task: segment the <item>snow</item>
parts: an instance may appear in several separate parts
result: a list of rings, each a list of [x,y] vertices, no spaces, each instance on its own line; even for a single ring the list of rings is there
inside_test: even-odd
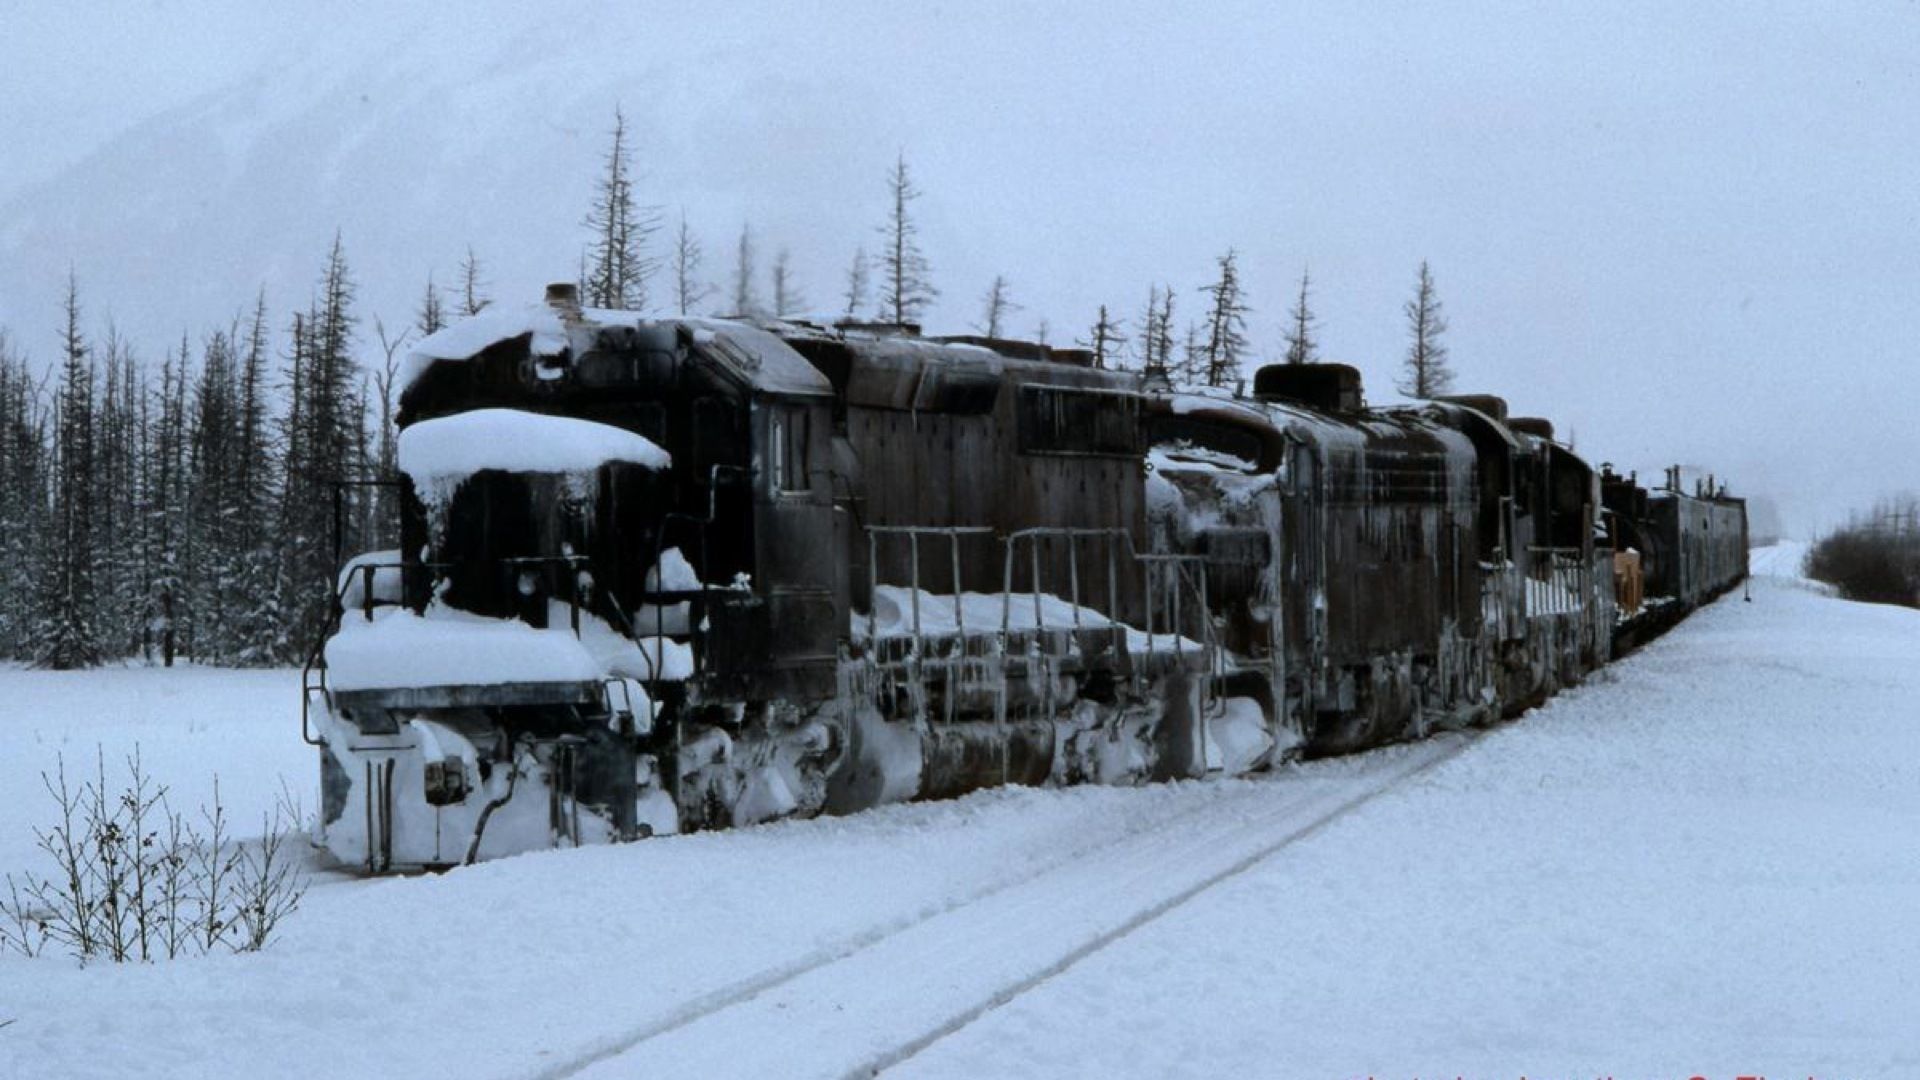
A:
[[[51,803],[40,782],[63,759],[71,782],[94,772],[97,753],[103,755],[110,785],[123,780],[125,758],[138,748],[145,770],[170,788],[173,808],[191,814],[212,800],[214,778],[218,777],[221,800],[238,826],[256,831],[262,814],[272,812],[285,790],[312,812],[317,765],[312,750],[300,742],[300,672],[286,669],[228,670],[187,665],[174,668],[123,666],[72,672],[23,670],[0,665],[0,875],[38,865],[31,829],[48,826]],[[12,960],[0,956],[0,1018],[10,1015]],[[0,1075],[5,1075],[5,1039],[0,1036]]]
[[[613,426],[572,417],[554,416],[502,408],[486,408],[420,421],[400,431],[398,443],[399,466],[423,493],[487,469],[522,472],[585,473],[611,462],[626,462],[663,470],[671,464],[668,453],[641,435]]]
[[[1054,630],[1097,629],[1116,625],[1100,611],[1047,593],[983,593],[939,594],[902,586],[880,585],[875,587],[875,612],[853,614],[851,631],[862,638],[908,637],[915,633],[914,595],[917,591],[919,633],[924,637],[958,634],[963,624],[968,634],[997,633],[1004,627],[1014,633],[1043,629]],[[1120,623],[1125,632],[1128,651],[1135,653],[1178,649],[1199,650],[1202,644],[1162,631],[1149,636],[1145,631]]]
[[[460,318],[416,343],[404,358],[398,371],[396,387],[403,392],[421,377],[437,360],[466,361],[494,344],[530,334],[529,351],[536,358],[558,356],[570,346],[567,331],[558,311],[546,303],[492,304],[477,314]]]
[[[600,681],[608,677],[684,680],[694,671],[691,646],[665,637],[628,638],[588,611],[581,611],[577,637],[568,604],[549,600],[548,629],[539,629],[515,619],[492,619],[433,605],[422,616],[403,609],[379,609],[370,620],[349,612],[325,648],[329,686],[339,691],[553,682]]]
[[[1920,611],[1842,603],[1786,575],[1756,581],[1750,605],[1733,593],[1603,674],[1514,723],[1237,781],[983,792],[960,800],[607,847],[540,852],[428,877],[325,884],[265,953],[120,969],[0,957],[0,1076],[839,1075],[891,1063],[893,1076],[1908,1076],[1920,1074],[1915,973],[1920,964],[1920,669]],[[134,735],[99,719],[125,706],[167,714],[147,731],[187,733],[210,701],[227,720],[167,751],[171,762],[313,760],[294,735],[290,675],[188,671],[62,675],[0,671],[4,731],[39,733],[0,757],[0,769],[28,769],[55,744]],[[1754,563],[1789,576],[1798,556],[1760,552]],[[241,722],[237,705],[274,702],[275,713]],[[118,696],[70,700],[99,681]]]
[[[329,687],[341,691],[536,682],[599,681],[607,671],[590,649],[566,629],[539,630],[518,620],[469,617],[447,609],[430,608],[427,617],[391,607],[376,611],[371,620],[347,615],[325,649]]]

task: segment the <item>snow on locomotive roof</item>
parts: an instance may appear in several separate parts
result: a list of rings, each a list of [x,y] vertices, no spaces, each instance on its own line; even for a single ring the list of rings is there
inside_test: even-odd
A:
[[[530,335],[529,352],[535,359],[582,355],[594,347],[601,331],[615,328],[638,329],[650,326],[681,326],[690,330],[695,344],[719,355],[758,389],[795,394],[831,394],[831,385],[817,369],[775,335],[741,320],[699,318],[652,318],[637,312],[592,308],[580,309],[577,320],[548,303],[490,306],[477,314],[461,318],[417,343],[406,355],[396,377],[401,392],[412,386],[436,361],[467,361],[495,344]]]
[[[438,481],[464,477],[488,469],[518,472],[584,473],[610,462],[627,462],[662,470],[671,464],[669,453],[637,433],[593,421],[500,408],[486,408],[420,421],[400,431],[397,453],[400,467],[423,491]]]
[[[403,391],[417,381],[436,360],[465,361],[496,343],[531,334],[530,352],[537,357],[558,356],[570,346],[567,328],[558,310],[547,304],[494,304],[471,316],[462,317],[420,340],[407,354],[398,372],[398,387]],[[635,313],[590,309],[582,312],[583,318],[607,325],[637,325],[640,317]]]

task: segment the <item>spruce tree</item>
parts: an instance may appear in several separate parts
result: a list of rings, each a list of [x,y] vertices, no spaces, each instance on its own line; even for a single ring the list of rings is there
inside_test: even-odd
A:
[[[771,271],[771,281],[773,293],[773,315],[782,316],[798,312],[805,307],[806,301],[791,267],[790,251],[783,247],[777,253]]]
[[[1223,387],[1232,385],[1239,380],[1242,360],[1247,348],[1246,315],[1251,311],[1244,299],[1244,290],[1239,277],[1236,251],[1231,248],[1217,259],[1219,277],[1202,291],[1210,297],[1204,334],[1203,361],[1197,374],[1208,386]]]
[[[1442,311],[1428,263],[1423,259],[1419,268],[1415,295],[1403,308],[1410,340],[1398,389],[1410,398],[1430,399],[1448,393],[1455,377],[1448,362],[1448,350],[1438,339],[1448,326]]]
[[[95,548],[93,531],[94,453],[93,359],[82,331],[76,278],[70,274],[66,299],[59,386],[56,407],[51,513],[41,549],[42,602],[37,616],[35,665],[61,670],[98,666],[102,656],[94,625]]]
[[[911,204],[923,194],[912,181],[908,166],[902,153],[889,176],[889,211],[887,219],[878,230],[886,240],[881,260],[882,275],[880,305],[882,317],[898,324],[918,323],[925,309],[939,294],[931,283],[929,265],[918,245],[918,227],[911,214]]]
[[[732,295],[732,314],[738,317],[752,317],[761,314],[761,307],[755,284],[755,248],[750,224],[743,224],[736,248]]]
[[[690,315],[710,291],[710,287],[703,283],[700,277],[704,254],[696,235],[692,233],[683,210],[680,218],[675,240],[673,261],[675,302],[678,314],[684,317]]]
[[[1303,270],[1298,296],[1289,313],[1289,322],[1285,337],[1287,347],[1286,364],[1305,364],[1318,362],[1318,346],[1313,329],[1316,319],[1309,305],[1310,274],[1307,270]]]
[[[41,383],[33,377],[27,358],[14,350],[5,332],[0,330],[0,660],[28,660],[37,653],[37,610],[41,602],[36,574],[47,507],[47,421]]]
[[[590,306],[624,310],[645,310],[649,304],[648,283],[655,267],[647,252],[648,242],[659,226],[659,208],[635,206],[631,157],[624,114],[617,108],[611,141],[593,203],[583,223],[590,229],[585,296]]]
[[[1120,368],[1121,347],[1127,344],[1128,339],[1122,332],[1122,323],[1109,315],[1108,307],[1104,304],[1099,307],[1097,319],[1087,338],[1078,343],[1093,352],[1093,366],[1097,369]]]
[[[293,650],[314,642],[329,616],[338,544],[362,534],[366,489],[339,486],[356,475],[363,428],[355,391],[360,377],[350,350],[356,318],[351,310],[355,292],[340,239],[336,237],[317,295],[304,319],[296,316],[289,382],[291,397],[286,436],[281,535],[282,567],[280,584]]]
[[[420,306],[416,313],[416,328],[422,337],[429,336],[443,328],[447,321],[442,298],[431,274],[429,274]]]

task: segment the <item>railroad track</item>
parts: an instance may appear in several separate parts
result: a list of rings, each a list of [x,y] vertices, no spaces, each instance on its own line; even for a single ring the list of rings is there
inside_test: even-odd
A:
[[[1257,784],[1156,823],[1151,828],[1081,850],[1050,866],[992,885],[919,917],[846,940],[692,1000],[567,1061],[554,1063],[533,1074],[534,1080],[661,1075],[740,1076],[872,1076],[893,1067],[1197,897],[1466,749],[1475,736],[1458,733],[1363,756],[1362,776],[1291,778],[1286,783]]]

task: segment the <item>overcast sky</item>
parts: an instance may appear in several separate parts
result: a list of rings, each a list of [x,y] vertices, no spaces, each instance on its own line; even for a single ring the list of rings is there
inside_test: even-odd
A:
[[[642,195],[704,236],[710,277],[725,278],[740,226],[751,221],[766,262],[785,245],[815,306],[835,306],[845,264],[884,216],[886,168],[903,152],[919,177],[925,250],[942,293],[928,328],[964,332],[996,272],[1011,280],[1022,333],[1046,319],[1055,342],[1083,334],[1103,302],[1136,324],[1150,284],[1175,285],[1181,322],[1202,312],[1201,286],[1229,245],[1243,252],[1259,352],[1278,357],[1281,321],[1308,265],[1326,355],[1359,365],[1375,393],[1388,391],[1406,342],[1401,310],[1423,257],[1433,264],[1461,389],[1503,393],[1518,413],[1548,415],[1587,457],[1644,471],[1684,461],[1776,498],[1797,530],[1815,528],[1884,493],[1914,488],[1920,391],[1913,298],[1920,293],[1920,17],[1914,5],[1216,5],[1177,14],[1166,5],[917,4],[476,6],[331,12],[314,5],[138,3],[9,4],[0,30],[0,325],[38,358],[54,352],[60,282],[71,267],[94,325],[110,320],[148,355],[226,322],[263,287],[276,313],[304,305],[336,229],[361,284],[363,315],[405,324],[429,273],[445,283],[471,244],[500,297],[527,298],[577,272],[583,213],[616,102],[637,133]]]

